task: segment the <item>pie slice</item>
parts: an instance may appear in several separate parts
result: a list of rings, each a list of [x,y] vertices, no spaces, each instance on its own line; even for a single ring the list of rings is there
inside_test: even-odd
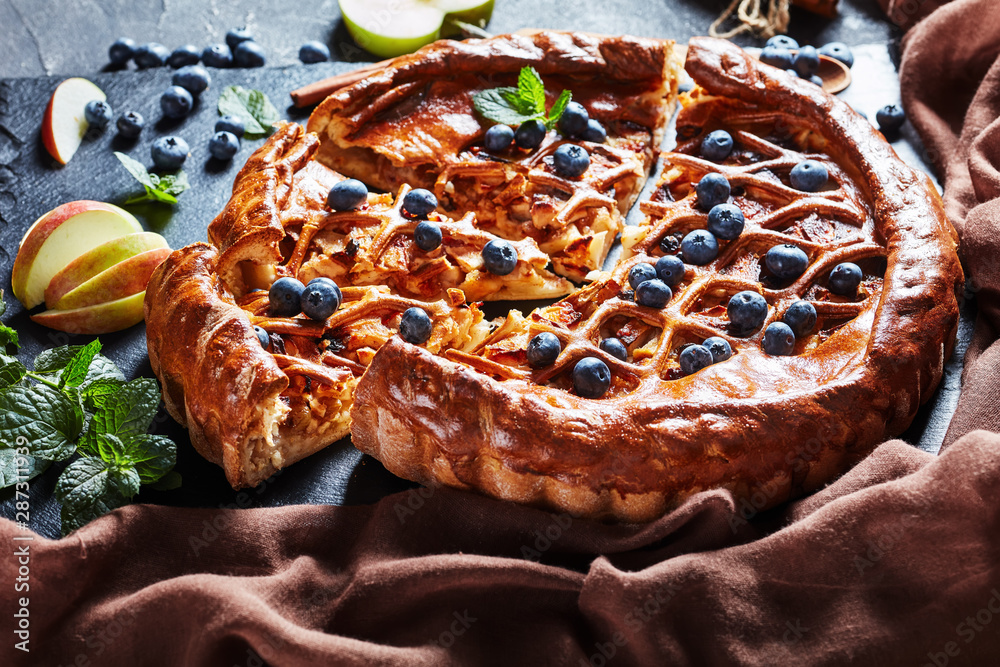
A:
[[[317,160],[335,170],[391,192],[405,184],[434,190],[443,212],[456,219],[474,211],[477,226],[509,240],[534,239],[559,274],[581,282],[591,270],[600,269],[615,238],[624,226],[624,216],[636,199],[655,160],[675,104],[679,61],[672,41],[624,37],[605,37],[579,33],[541,31],[476,40],[436,42],[409,56],[400,57],[363,80],[331,95],[313,112],[307,128],[322,138]],[[491,154],[483,144],[484,134],[493,123],[474,110],[473,95],[488,89],[516,85],[520,71],[531,66],[543,77],[548,109],[564,88],[606,129],[607,140],[601,143],[568,138],[551,129],[536,150],[515,148]],[[581,177],[562,177],[553,166],[553,152],[567,141],[582,145],[590,154],[590,166]]]

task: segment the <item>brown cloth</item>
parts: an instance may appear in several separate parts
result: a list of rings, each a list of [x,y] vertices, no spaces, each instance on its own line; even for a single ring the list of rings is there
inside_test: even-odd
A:
[[[1000,664],[1000,434],[972,429],[1000,430],[1000,342],[1000,119],[1000,17],[995,0],[955,0],[916,25],[906,41],[902,71],[905,105],[946,179],[947,206],[958,228],[980,315],[960,403],[944,452],[937,458],[899,442],[887,442],[837,482],[808,498],[762,514],[720,490],[700,494],[658,521],[642,526],[608,526],[443,489],[413,490],[365,507],[295,507],[247,510],[187,510],[139,505],[121,509],[58,541],[43,540],[2,519],[0,533],[8,555],[0,557],[3,628],[18,629],[19,597],[28,597],[30,654],[13,648],[19,637],[7,630],[1,635],[0,664],[246,666],[501,664],[506,665],[987,665]],[[19,568],[17,550],[29,547],[27,573]],[[14,593],[17,577],[26,577],[31,591]],[[937,3],[913,1],[925,9]]]

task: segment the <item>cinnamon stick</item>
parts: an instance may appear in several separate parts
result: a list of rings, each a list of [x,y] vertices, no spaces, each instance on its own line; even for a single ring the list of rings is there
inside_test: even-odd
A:
[[[837,15],[837,10],[838,0],[792,0],[792,4],[812,12],[831,19]]]
[[[392,59],[368,64],[355,70],[321,80],[293,91],[290,94],[294,105],[299,108],[318,103],[334,92],[362,80],[374,72],[391,64]]]

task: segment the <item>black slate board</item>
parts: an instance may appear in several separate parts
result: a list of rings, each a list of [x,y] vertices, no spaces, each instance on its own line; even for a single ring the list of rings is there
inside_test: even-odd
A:
[[[172,133],[186,138],[193,152],[184,166],[193,186],[174,208],[152,203],[127,207],[151,230],[163,234],[174,248],[205,239],[207,224],[226,203],[237,169],[262,141],[246,141],[231,164],[211,159],[206,148],[217,115],[216,102],[220,90],[229,84],[264,90],[288,119],[305,122],[307,112],[287,106],[289,90],[355,66],[348,63],[328,63],[319,65],[249,70],[212,70],[212,87],[202,95],[191,116],[178,123],[160,120],[158,96],[170,83],[170,70],[130,71],[87,76],[105,91],[116,111],[137,110],[150,123],[137,143],[123,143],[112,130],[88,138],[68,166],[59,167],[43,148],[39,131],[45,104],[61,78],[11,79],[0,81],[0,280],[8,307],[4,320],[21,332],[21,359],[30,359],[43,349],[59,345],[88,343],[90,337],[66,335],[35,325],[9,291],[11,267],[21,235],[36,218],[61,203],[84,198],[119,203],[138,187],[111,152],[123,151],[150,166],[149,146],[156,137]],[[191,447],[186,432],[161,409],[152,429],[178,442],[177,470],[183,477],[183,487],[166,493],[143,489],[135,501],[176,506],[219,507],[277,506],[296,503],[341,505],[373,502],[390,493],[409,488],[413,485],[390,474],[375,460],[360,454],[345,440],[278,474],[259,488],[236,493],[229,487],[220,468],[203,460]],[[943,388],[923,411],[905,439],[935,452],[954,408],[959,385],[960,355],[951,361]],[[855,77],[866,77],[850,91],[870,114],[899,89],[885,47],[874,47],[866,62],[855,65]],[[101,337],[106,352],[129,377],[152,375],[146,351],[144,325]],[[59,509],[51,494],[60,466],[55,466],[31,483],[31,528],[48,537],[59,536]],[[912,161],[920,162],[919,141],[911,134],[897,148]],[[0,491],[0,515],[13,517],[12,490]],[[961,351],[967,342],[969,326],[962,327]]]

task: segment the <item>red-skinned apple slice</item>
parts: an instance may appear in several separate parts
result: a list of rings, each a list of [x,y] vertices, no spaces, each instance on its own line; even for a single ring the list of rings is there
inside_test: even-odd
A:
[[[89,126],[83,113],[87,103],[95,99],[105,101],[107,96],[101,89],[87,79],[75,77],[61,82],[52,94],[45,112],[42,128],[43,143],[51,156],[64,165],[71,159],[79,147]]]
[[[59,309],[48,310],[39,314],[30,316],[32,320],[44,326],[69,333],[94,335],[115,332],[132,326],[142,321],[144,316],[143,307],[145,291],[117,300],[79,308],[63,310]]]
[[[113,301],[145,290],[152,272],[172,252],[168,247],[146,251],[128,258],[105,270],[61,297],[54,307],[58,310],[76,309]]]

